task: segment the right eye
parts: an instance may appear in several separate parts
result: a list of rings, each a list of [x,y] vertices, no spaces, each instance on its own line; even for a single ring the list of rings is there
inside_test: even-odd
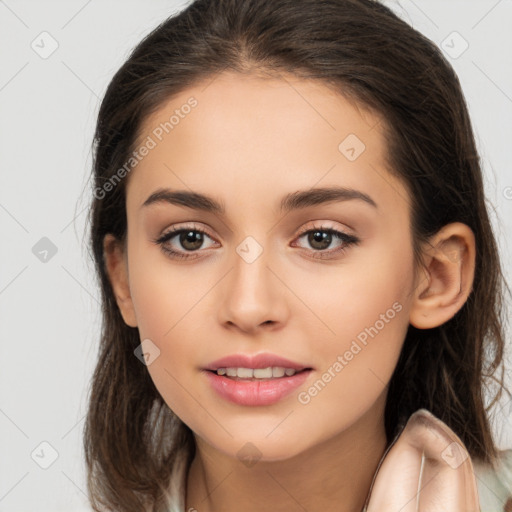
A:
[[[187,227],[189,226],[175,227],[175,226],[155,240],[154,243],[159,244],[163,252],[171,258],[181,259],[194,258],[200,257],[197,255],[186,254],[197,252],[204,245],[204,237],[206,236],[211,239],[207,232],[194,226]],[[181,248],[176,248],[176,244],[170,243],[176,238]]]

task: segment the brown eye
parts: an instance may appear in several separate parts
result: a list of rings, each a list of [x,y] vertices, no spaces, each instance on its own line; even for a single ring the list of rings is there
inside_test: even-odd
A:
[[[343,252],[348,249],[349,246],[358,244],[360,240],[354,236],[342,232],[329,227],[324,227],[314,227],[313,229],[305,230],[299,235],[298,239],[306,238],[308,244],[311,248],[312,257],[317,258],[327,258]],[[336,241],[340,242],[339,247],[329,250],[327,249]]]
[[[198,231],[192,230],[182,231],[179,235],[179,242],[183,248],[187,250],[192,251],[199,249],[203,243],[203,233]]]
[[[324,250],[328,248],[332,242],[332,234],[325,231],[315,230],[308,233],[308,243],[314,248],[320,250]]]
[[[196,255],[203,246],[205,242],[205,237],[212,239],[204,230],[193,227],[173,227],[172,229],[157,239],[152,241],[160,246],[163,252],[172,258],[180,259],[193,258],[199,257],[199,254]]]

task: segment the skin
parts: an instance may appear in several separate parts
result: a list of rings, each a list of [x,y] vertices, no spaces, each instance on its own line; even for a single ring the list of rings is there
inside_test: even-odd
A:
[[[386,169],[386,146],[381,130],[382,120],[319,83],[284,75],[282,79],[224,73],[179,93],[145,120],[140,134],[145,137],[194,96],[199,104],[140,161],[128,178],[126,193],[128,232],[126,248],[108,234],[104,242],[107,269],[122,316],[128,325],[139,328],[141,340],[149,338],[161,352],[147,369],[167,405],[193,430],[198,448],[188,476],[186,505],[201,512],[262,511],[360,511],[365,501],[372,479],[386,446],[384,417],[387,389],[410,323],[421,329],[438,326],[450,319],[462,307],[470,292],[474,273],[475,243],[472,231],[462,223],[449,224],[432,238],[424,253],[425,268],[414,269],[408,194],[403,184]],[[200,369],[217,358],[235,353],[255,354],[268,351],[315,368],[302,387],[274,405],[253,407],[233,404],[216,395]],[[356,189],[372,197],[378,208],[356,199],[321,204],[283,214],[278,211],[278,203],[287,193],[335,185]],[[307,405],[299,402],[298,392],[307,391],[366,328],[372,326],[397,302],[402,308]],[[160,186],[209,194],[226,205],[225,216],[167,203],[140,206]],[[206,230],[203,243],[188,260],[172,260],[154,241],[172,226]],[[323,249],[299,231],[323,226],[358,237],[359,243],[333,253],[345,244],[334,236],[322,259],[315,258]],[[337,147],[350,134],[356,134],[366,149],[352,162]],[[255,238],[264,252],[249,264],[235,251],[248,236]],[[260,459],[249,467],[236,454],[249,442],[257,448]],[[177,236],[166,244],[179,252],[188,253]]]

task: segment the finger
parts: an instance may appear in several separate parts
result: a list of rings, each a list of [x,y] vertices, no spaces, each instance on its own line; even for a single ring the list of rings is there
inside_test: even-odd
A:
[[[373,483],[367,511],[373,512],[480,512],[478,494],[471,461],[463,444],[448,426],[421,408],[413,414],[400,435],[394,442],[385,455]]]

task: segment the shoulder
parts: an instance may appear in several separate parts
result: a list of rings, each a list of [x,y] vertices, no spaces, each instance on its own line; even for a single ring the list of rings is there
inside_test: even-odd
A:
[[[480,506],[481,512],[512,512],[512,449],[499,451],[499,463],[497,468],[493,469],[491,465],[483,463],[476,459],[472,459],[473,466],[479,495]],[[187,467],[182,457],[174,468],[170,483],[165,510],[169,512],[185,512],[185,493],[186,485]]]
[[[489,464],[485,464],[477,459],[472,459],[473,466],[479,495],[481,512],[512,512],[512,449],[508,449],[499,451],[499,463],[495,469]]]

